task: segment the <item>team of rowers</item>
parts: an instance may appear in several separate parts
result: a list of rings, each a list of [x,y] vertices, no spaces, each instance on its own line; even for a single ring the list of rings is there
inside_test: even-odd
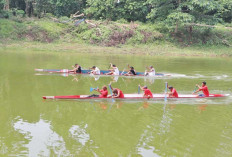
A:
[[[111,63],[110,64],[110,68],[108,73],[105,73],[105,75],[120,75],[119,68],[118,70],[117,66]],[[129,65],[128,63],[128,72],[124,74],[124,70],[121,74],[122,76],[122,74],[125,76],[132,76],[137,75],[135,70],[134,67],[130,66]],[[146,67],[147,69],[145,72],[145,76],[155,76],[155,70],[153,66],[148,66],[150,67]],[[91,67],[93,68],[89,68],[92,70],[88,73],[95,75],[100,75],[101,73],[99,68],[95,66]],[[70,71],[76,73],[81,73],[82,71],[82,69],[80,65],[76,64],[75,65],[71,67],[73,67],[73,70]]]
[[[110,94],[109,96],[108,93],[107,86],[103,86],[101,90],[98,88],[93,90],[98,91],[100,95],[98,95],[94,94],[89,96],[90,97],[109,98],[109,97],[116,98],[124,98],[124,94],[123,93],[120,89],[116,88],[112,88],[111,84],[109,84],[110,89],[112,92],[111,96]],[[202,97],[208,97],[209,95],[208,87],[206,86],[206,82],[204,81],[201,86],[197,84],[196,83],[196,87],[199,88],[192,93],[195,94],[201,91],[204,93],[197,96]],[[139,87],[144,93],[143,92],[143,97],[148,99],[153,98],[153,95],[151,91],[147,86],[143,86],[143,87],[139,85]],[[168,84],[167,84],[167,88],[171,91],[166,93],[168,97],[178,98],[178,94],[176,89],[171,86],[168,86]]]

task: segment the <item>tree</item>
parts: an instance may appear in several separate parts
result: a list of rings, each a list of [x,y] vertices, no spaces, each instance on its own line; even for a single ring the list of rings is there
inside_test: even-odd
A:
[[[5,2],[4,0],[0,0],[0,12],[3,10]]]
[[[8,12],[9,8],[9,0],[5,0],[4,9],[5,10],[7,10]]]
[[[146,16],[149,11],[149,9],[146,4],[146,0],[120,0],[122,1],[114,0],[87,0],[87,7],[85,11],[85,13],[89,15],[91,17],[97,19],[104,19],[117,20],[122,18],[127,20],[130,21],[137,21],[135,20],[144,21],[145,23],[146,19]]]

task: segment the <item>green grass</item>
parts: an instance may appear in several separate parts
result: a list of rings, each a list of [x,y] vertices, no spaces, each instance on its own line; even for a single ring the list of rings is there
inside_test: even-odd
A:
[[[212,57],[232,57],[231,48],[222,46],[206,47],[188,47],[184,48],[176,46],[171,43],[160,43],[156,45],[152,44],[144,45],[123,45],[119,47],[104,47],[95,45],[91,45],[86,43],[81,42],[77,43],[69,42],[71,43],[63,42],[46,43],[36,42],[14,41],[6,43],[0,43],[0,51],[5,52],[16,52],[20,50],[25,51],[29,53],[31,52],[44,53],[82,53],[105,54],[109,54],[136,55],[146,55],[151,56],[149,55],[160,56],[181,56]]]
[[[180,36],[173,37],[167,30],[164,25],[160,23],[156,24],[149,23],[145,24],[140,22],[135,22],[135,24],[125,23],[119,20],[115,22],[109,21],[91,21],[97,25],[97,27],[91,27],[87,24],[83,22],[77,27],[73,26],[73,23],[64,24],[55,22],[48,19],[19,18],[17,19],[0,19],[0,45],[2,49],[23,49],[26,47],[33,50],[40,51],[73,52],[100,53],[129,54],[152,55],[170,55],[193,56],[232,56],[232,30],[221,26],[214,29],[198,28],[194,28],[192,40],[193,43],[190,44],[188,38],[188,32],[183,29],[178,35]],[[202,40],[206,40],[204,45]],[[104,47],[108,45],[113,47]]]

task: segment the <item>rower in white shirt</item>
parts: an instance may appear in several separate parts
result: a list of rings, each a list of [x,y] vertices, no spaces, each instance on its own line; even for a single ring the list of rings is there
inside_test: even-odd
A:
[[[115,64],[114,66],[111,62],[110,64],[112,69],[108,69],[110,70],[110,72],[105,74],[108,75],[119,75],[119,71],[117,67],[116,66]]]
[[[155,76],[155,70],[153,66],[149,66],[151,67],[146,67],[148,70],[145,71],[145,76]]]
[[[100,75],[100,69],[98,67],[94,66],[91,68],[93,70],[89,73],[91,74],[98,75]]]

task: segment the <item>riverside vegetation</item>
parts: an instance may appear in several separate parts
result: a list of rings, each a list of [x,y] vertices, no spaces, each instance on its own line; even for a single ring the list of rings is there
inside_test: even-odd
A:
[[[58,2],[51,0],[47,1],[39,0],[27,0],[5,1],[0,0],[0,25],[0,35],[1,47],[19,48],[26,44],[28,48],[33,48],[60,51],[68,50],[74,52],[79,49],[85,52],[110,52],[146,54],[159,55],[165,54],[166,55],[183,55],[232,56],[232,26],[231,22],[232,16],[232,1],[224,0],[220,2],[216,1],[211,1],[207,3],[196,0],[171,1],[147,0],[134,1],[130,0],[119,1],[109,0],[105,1],[77,0],[67,0],[64,2],[60,2],[61,8],[58,7]],[[79,13],[75,13],[78,9]]]

